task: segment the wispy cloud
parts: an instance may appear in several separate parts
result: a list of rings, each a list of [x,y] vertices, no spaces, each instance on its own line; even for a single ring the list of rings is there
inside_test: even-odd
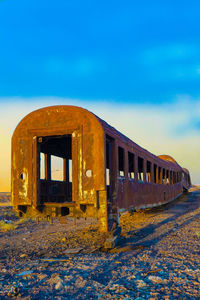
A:
[[[189,45],[187,44],[164,44],[166,45],[161,45],[147,49],[141,53],[140,59],[141,63],[146,69],[147,74],[151,75],[152,80],[185,80],[189,80],[200,79],[200,74],[199,70],[200,62],[200,45],[196,44]]]
[[[54,76],[59,75],[74,77],[92,76],[96,73],[101,72],[105,67],[105,61],[104,61],[99,57],[79,56],[74,58],[68,59],[65,57],[53,57],[53,56],[44,60],[42,68],[43,68],[43,71],[54,75]]]
[[[156,47],[151,48],[144,51],[141,56],[144,63],[147,64],[151,65],[175,62],[179,61],[188,60],[194,59],[194,57],[199,57],[199,48],[197,45],[179,44],[167,44],[163,45],[160,45]]]

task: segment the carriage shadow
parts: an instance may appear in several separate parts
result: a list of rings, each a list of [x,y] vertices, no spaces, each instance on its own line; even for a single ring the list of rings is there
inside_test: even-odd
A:
[[[120,245],[120,247],[128,246],[133,248],[142,247],[146,247],[151,246],[156,244],[166,236],[176,232],[178,230],[191,223],[196,218],[200,217],[200,213],[196,212],[200,207],[200,191],[195,191],[197,192],[193,192],[186,194],[184,194],[174,201],[170,203],[157,208],[150,209],[145,213],[149,214],[160,215],[158,214],[167,215],[171,215],[167,218],[166,218],[160,222],[154,224],[150,224],[138,230],[132,230],[127,233],[128,237],[123,239]],[[164,225],[165,227],[164,232],[158,230]],[[191,215],[187,216],[188,212]],[[178,221],[179,224],[175,223]]]

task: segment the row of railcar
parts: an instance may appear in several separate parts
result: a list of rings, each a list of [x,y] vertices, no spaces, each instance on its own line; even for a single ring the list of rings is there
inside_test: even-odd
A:
[[[14,209],[21,215],[36,217],[52,217],[71,216],[98,217],[101,231],[107,231],[112,229],[114,224],[118,222],[118,217],[121,210],[133,210],[157,206],[173,200],[182,194],[183,190],[187,190],[191,184],[189,171],[183,168],[171,157],[167,155],[156,156],[142,148],[98,117],[85,109],[73,106],[53,106],[40,109],[29,114],[18,125],[13,135],[12,142],[12,201]],[[53,160],[56,156],[62,163],[61,178],[56,178],[53,169]]]

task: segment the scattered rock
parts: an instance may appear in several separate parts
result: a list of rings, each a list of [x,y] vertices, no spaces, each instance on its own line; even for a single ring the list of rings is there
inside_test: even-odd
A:
[[[8,297],[14,297],[18,295],[19,295],[19,288],[15,286],[12,286],[9,291],[8,293]]]
[[[122,233],[126,238],[120,240],[120,245],[111,250],[102,252],[98,250],[105,242],[106,235],[101,235],[98,231],[98,227],[93,226],[82,229],[75,228],[72,221],[67,220],[67,224],[61,224],[55,218],[53,226],[42,221],[38,224],[31,221],[27,222],[25,227],[23,221],[16,230],[7,232],[0,235],[0,299],[31,299],[79,299],[81,294],[86,299],[152,299],[178,299],[184,297],[188,299],[198,299],[200,282],[199,259],[199,240],[198,236],[199,228],[199,209],[200,192],[190,202],[185,198],[180,207],[185,206],[184,214],[180,214],[180,208],[177,213],[176,203],[171,205],[167,210],[163,208],[134,213],[134,216],[123,214],[121,221]],[[8,220],[8,208],[1,208],[0,213],[0,220],[4,220],[3,213],[7,214],[4,219]],[[173,233],[172,228],[177,224],[182,229]],[[193,212],[193,218],[191,219],[191,208]],[[78,223],[82,224],[79,218]],[[174,205],[175,209],[170,209]]]
[[[137,288],[143,288],[147,286],[147,284],[142,280],[136,280]]]
[[[74,248],[68,249],[63,252],[66,254],[77,254],[83,250],[83,248],[79,247],[81,248]]]
[[[159,272],[163,270],[160,269],[153,269],[155,270],[151,270],[147,271],[145,275],[146,275]]]
[[[34,272],[31,270],[27,270],[29,271],[25,271],[15,275],[18,276],[22,276],[29,275]]]
[[[154,283],[158,284],[161,283],[163,282],[161,281],[163,281],[161,277],[155,276],[150,275],[149,277],[148,275],[148,279]]]
[[[119,241],[119,237],[117,236],[113,236],[115,237],[111,237],[107,239],[106,240],[104,244],[104,248],[107,249],[111,249],[116,247]]]
[[[0,271],[6,273],[8,271],[4,268]]]
[[[55,286],[56,291],[57,290],[61,290],[64,286],[63,285],[63,281],[58,281]]]
[[[21,258],[27,257],[27,254],[21,254],[20,257]]]

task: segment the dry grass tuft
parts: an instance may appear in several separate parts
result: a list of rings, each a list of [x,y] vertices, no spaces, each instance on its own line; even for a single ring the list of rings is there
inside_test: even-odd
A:
[[[17,228],[17,224],[11,223],[7,223],[3,221],[0,221],[0,231],[5,232],[11,230],[15,230]]]

